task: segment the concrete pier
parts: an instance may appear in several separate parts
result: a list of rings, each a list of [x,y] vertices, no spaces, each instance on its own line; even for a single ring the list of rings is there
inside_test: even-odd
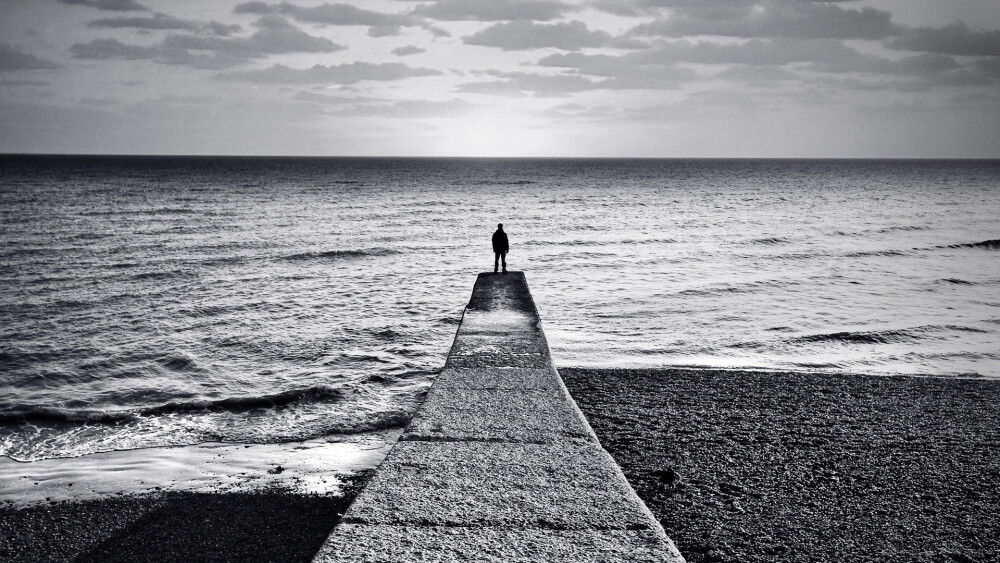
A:
[[[631,488],[614,460],[604,451],[555,371],[537,312],[522,272],[479,275],[445,366],[411,423],[314,559],[319,562],[487,561],[518,562],[638,561],[679,563],[684,561],[655,519]]]

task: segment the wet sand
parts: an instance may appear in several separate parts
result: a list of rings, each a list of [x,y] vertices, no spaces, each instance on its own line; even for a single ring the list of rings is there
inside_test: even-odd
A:
[[[301,493],[276,487],[250,492],[199,493],[189,492],[125,495],[92,500],[55,502],[21,508],[9,506],[0,509],[0,561],[32,562],[91,561],[97,562],[134,561],[307,562],[315,555],[349,504],[371,474],[370,469],[345,478],[340,496]]]
[[[783,561],[1000,562],[1000,380],[920,378],[676,369],[650,370],[561,369],[560,374],[605,447],[620,464],[630,482],[690,563]]]

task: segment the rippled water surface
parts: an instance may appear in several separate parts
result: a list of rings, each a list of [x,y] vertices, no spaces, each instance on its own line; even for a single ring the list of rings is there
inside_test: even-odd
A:
[[[135,447],[221,441],[267,443],[360,433],[403,425],[444,360],[477,273],[492,268],[490,235],[500,221],[511,238],[510,268],[526,271],[557,366],[695,365],[1000,377],[1000,163],[971,161],[535,160],[28,157],[0,157],[0,317],[0,454],[32,459]]]

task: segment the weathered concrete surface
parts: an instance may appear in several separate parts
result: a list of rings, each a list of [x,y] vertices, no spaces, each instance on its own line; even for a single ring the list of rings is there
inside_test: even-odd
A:
[[[518,561],[613,561],[684,562],[671,541],[626,481],[613,459],[603,450],[554,369],[541,324],[523,273],[480,274],[445,366],[419,411],[364,491],[356,499],[314,561]]]
[[[401,442],[367,487],[363,496],[356,500],[344,522],[363,524],[407,524],[418,522],[434,526],[474,526],[506,529],[523,528],[578,530],[647,530],[652,528],[639,500],[625,481],[607,479],[616,470],[615,462],[606,452],[589,444],[569,447],[565,444],[524,444],[504,442]]]
[[[454,368],[442,372],[437,378],[434,383],[435,394],[446,389],[510,390],[562,389],[562,385],[558,379],[552,377],[551,369],[525,368],[490,368],[468,369]]]
[[[665,561],[684,561],[678,557],[671,558],[668,554],[674,551],[673,545],[661,532],[635,531],[512,529],[485,527],[447,527],[412,525],[368,525],[340,524],[321,554],[324,561],[341,561],[374,563],[428,561],[447,563],[459,562],[560,563],[600,563],[614,562],[661,563]]]
[[[461,441],[472,440],[498,442],[552,443],[562,441],[593,441],[591,431],[574,406],[566,402],[564,390],[557,389],[503,390],[491,389],[443,389],[432,392],[402,435],[400,440]]]

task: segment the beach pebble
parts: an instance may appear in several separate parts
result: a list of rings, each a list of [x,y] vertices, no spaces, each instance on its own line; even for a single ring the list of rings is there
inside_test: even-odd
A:
[[[736,561],[744,563],[875,560],[886,563],[999,561],[1000,498],[990,477],[1000,475],[1000,458],[994,455],[1000,440],[1000,382],[983,380],[682,369],[648,370],[559,369],[564,381],[601,441],[689,563]],[[683,478],[686,488],[668,486],[668,471]],[[604,424],[608,418],[629,423]],[[948,546],[929,553],[928,546]]]

